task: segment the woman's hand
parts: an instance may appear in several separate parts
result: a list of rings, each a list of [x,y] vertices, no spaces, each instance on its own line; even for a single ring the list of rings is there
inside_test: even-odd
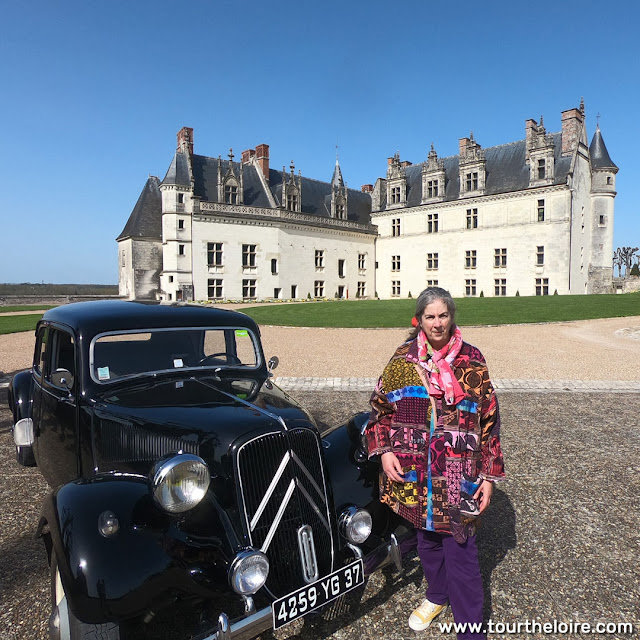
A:
[[[493,482],[484,479],[482,483],[476,492],[473,497],[478,501],[480,514],[489,506],[493,490]]]
[[[387,452],[381,455],[381,460],[384,473],[393,481],[402,483],[404,480],[402,467],[396,455],[392,452]]]

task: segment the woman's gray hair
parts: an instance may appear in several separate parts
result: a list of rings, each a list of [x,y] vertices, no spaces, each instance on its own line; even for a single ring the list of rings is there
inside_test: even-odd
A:
[[[455,329],[455,321],[456,305],[450,293],[445,289],[438,287],[428,287],[420,293],[416,301],[416,308],[415,317],[418,321],[418,326],[413,329],[409,335],[409,339],[415,338],[420,331],[420,320],[426,307],[437,300],[442,300],[447,307],[452,321],[451,329]]]

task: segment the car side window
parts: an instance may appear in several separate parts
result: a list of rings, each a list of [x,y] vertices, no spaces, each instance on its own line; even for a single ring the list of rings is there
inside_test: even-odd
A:
[[[34,353],[33,370],[39,378],[41,376],[44,368],[44,363],[48,333],[48,326],[41,326],[36,337],[36,344]]]
[[[49,366],[45,374],[47,381],[57,387],[72,388],[75,375],[75,352],[73,336],[67,332],[57,329],[51,329],[48,341],[50,344],[49,355]],[[67,372],[71,375],[60,375],[62,372]]]

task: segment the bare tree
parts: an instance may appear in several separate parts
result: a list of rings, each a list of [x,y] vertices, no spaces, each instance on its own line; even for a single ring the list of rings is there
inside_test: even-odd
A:
[[[614,259],[613,257],[614,267],[618,264],[619,271],[619,275],[622,276],[622,266],[625,266],[625,277],[629,277],[632,266],[634,256],[638,252],[639,248],[625,247],[619,247],[614,253]]]
[[[622,270],[623,262],[620,248],[618,248],[614,251],[613,258],[613,272],[615,277],[615,272],[616,266],[618,269],[618,277],[622,277]]]

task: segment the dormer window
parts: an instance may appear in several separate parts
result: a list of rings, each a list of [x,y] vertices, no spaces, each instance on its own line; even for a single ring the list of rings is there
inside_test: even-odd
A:
[[[391,190],[391,198],[392,204],[397,204],[401,202],[401,191],[400,187],[393,187]]]
[[[238,204],[238,186],[233,183],[227,183],[225,186],[225,203],[230,204]]]
[[[427,198],[433,198],[438,197],[439,193],[439,180],[429,180],[427,183]]]
[[[466,191],[474,191],[478,190],[478,172],[471,172],[466,174],[465,178],[466,182]]]
[[[287,196],[287,209],[291,211],[297,211],[298,209],[298,197],[297,193],[290,192]]]
[[[542,180],[546,178],[546,160],[544,159],[538,159],[537,176],[539,180]]]

